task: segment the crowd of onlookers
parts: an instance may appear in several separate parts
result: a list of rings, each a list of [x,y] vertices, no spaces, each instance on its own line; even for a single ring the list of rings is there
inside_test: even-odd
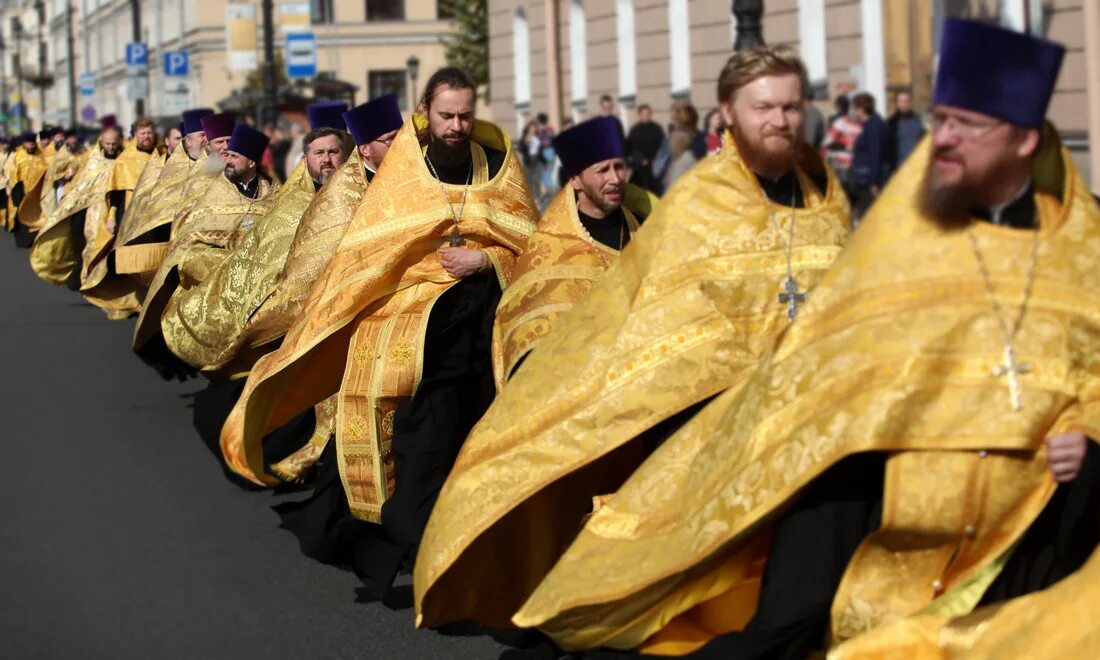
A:
[[[885,121],[877,111],[875,98],[866,92],[854,93],[846,90],[833,100],[834,113],[827,118],[813,103],[807,102],[804,109],[803,128],[805,142],[821,153],[837,174],[853,206],[853,217],[857,219],[865,212],[891,175],[915,147],[925,132],[924,120],[913,110],[911,93],[899,90],[895,96],[895,111]],[[614,118],[619,124],[625,141],[631,183],[661,194],[696,162],[719,152],[726,127],[719,109],[709,111],[701,123],[698,111],[689,101],[679,100],[673,102],[667,129],[654,122],[650,105],[642,104],[636,108],[636,123],[626,132],[617,116],[614,100],[605,94],[600,101],[600,114]],[[545,112],[526,124],[520,144],[529,182],[541,209],[564,184],[551,142],[555,132]],[[574,122],[566,118],[560,130],[568,129]]]

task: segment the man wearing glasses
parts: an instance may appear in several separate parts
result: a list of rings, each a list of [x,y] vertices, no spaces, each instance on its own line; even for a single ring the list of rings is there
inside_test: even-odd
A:
[[[1100,209],[1046,115],[1065,49],[1057,44],[977,22],[950,20],[945,23],[935,97],[934,130],[887,185],[794,324],[744,389],[719,396],[655,452],[590,520],[512,622],[540,628],[568,650],[601,646],[704,658],[806,657],[827,650],[830,657],[1053,657],[1095,654],[1095,627],[1077,614],[1082,602],[1095,602],[1100,571],[1100,447],[1090,439],[1100,437],[1100,272]]]

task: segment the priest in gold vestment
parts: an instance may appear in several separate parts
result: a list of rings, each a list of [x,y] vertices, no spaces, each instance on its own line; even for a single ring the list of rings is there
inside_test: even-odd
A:
[[[29,248],[33,244],[35,234],[46,220],[42,215],[39,193],[42,178],[48,166],[48,158],[38,146],[33,132],[23,133],[19,140],[21,145],[9,161],[8,182],[9,187],[8,208],[16,245],[20,247]]]
[[[5,135],[0,135],[0,227],[3,227],[6,231],[11,232],[14,228],[12,221],[12,216],[9,212],[8,205],[9,183],[8,178],[10,169],[9,165],[15,153],[11,150],[11,141],[9,137]]]
[[[467,440],[433,512],[416,564],[414,584],[421,625],[433,626],[462,618],[505,627],[575,534],[597,497],[613,492],[656,444],[719,392],[738,388],[791,320],[847,240],[851,223],[846,197],[834,175],[801,139],[804,66],[787,48],[758,48],[735,53],[720,75],[719,98],[731,130],[719,155],[704,159],[672,187],[619,258],[526,359]]]
[[[271,207],[239,245],[226,256],[201,283],[191,286],[183,283],[169,301],[161,320],[161,330],[168,349],[176,356],[200,371],[211,383],[195,396],[193,417],[196,430],[214,453],[220,456],[219,439],[222,426],[243,389],[246,377],[256,359],[275,348],[277,344],[252,347],[239,352],[225,350],[271,294],[299,222],[316,197],[346,160],[349,146],[342,115],[348,108],[345,102],[324,101],[308,105],[307,111],[312,129],[304,141],[305,154],[274,198]],[[313,413],[309,410],[265,443],[273,460],[280,460],[305,445],[313,431]]]
[[[206,187],[220,174],[224,164],[218,159],[209,160],[210,169],[206,167],[208,141],[201,121],[214,113],[209,107],[186,110],[182,115],[183,139],[175,149],[170,150],[153,186],[146,194],[137,197],[126,211],[116,232],[114,253],[116,269],[119,274],[129,276],[141,285],[144,293],[167,253],[173,223],[177,215],[184,212],[200,199]]]
[[[974,644],[1027,635],[1014,622],[1085,643],[1070,654],[1094,658],[1100,651],[1094,625],[1075,617],[1023,616],[1013,600],[1051,605],[1051,597],[1030,593],[1047,587],[1071,597],[1096,592],[1095,560],[1082,569],[1100,537],[1100,449],[1085,437],[1100,438],[1100,273],[1100,209],[1053,127],[1043,121],[1064,51],[1059,45],[984,24],[949,19],[944,28],[930,136],[893,178],[791,329],[745,387],[717,398],[663,445],[593,517],[514,619],[519,626],[538,626],[565,648],[609,647],[691,657],[805,657],[831,646],[836,658],[940,657]],[[1029,647],[1046,655],[1040,640]]]
[[[224,275],[219,292],[217,276],[202,284],[203,297],[188,294],[173,302],[180,326],[205,328],[202,338],[185,343],[173,338],[169,325],[171,308],[162,325],[170,348],[207,375],[230,370],[246,375],[257,358],[277,348],[291,323],[298,318],[312,286],[335,253],[353,213],[403,121],[395,95],[385,95],[334,117],[326,116],[340,111],[340,106],[312,107],[311,125],[323,131],[305,136],[309,151],[302,163],[311,166],[314,185],[331,176],[298,219],[278,212],[284,200],[280,200],[243,245],[218,268]],[[270,470],[284,480],[299,481],[316,461],[335,428],[335,399],[328,399],[282,428],[263,444],[273,464]],[[218,396],[213,385],[195,399],[195,426],[204,440],[216,447],[224,422],[245,382],[240,378],[237,386],[223,385],[216,389],[229,389],[228,396]],[[333,137],[325,135],[335,127],[345,125],[359,148],[332,174],[324,166],[325,152],[331,152]],[[209,325],[184,320],[202,315],[217,321],[218,333]],[[240,281],[251,285],[233,292],[231,284]],[[307,428],[308,438],[297,437],[296,428]],[[286,447],[296,451],[287,458]]]
[[[606,117],[601,117],[581,123],[555,136],[554,146],[570,185],[564,187],[543,213],[537,230],[530,238],[516,266],[513,281],[503,295],[496,313],[494,328],[494,375],[498,391],[527,355],[547,333],[591,287],[618,256],[656,204],[657,198],[646,191],[626,183],[625,151],[618,122]]]
[[[148,191],[155,183],[164,162],[157,145],[156,126],[150,118],[138,118],[134,125],[134,139],[116,159],[107,184],[105,213],[97,224],[86,227],[88,254],[83,261],[87,265],[81,283],[80,290],[85,299],[104,310],[110,319],[123,319],[140,311],[145,289],[141,283],[126,275],[117,273],[113,250],[119,225],[140,186],[143,193]]]
[[[304,553],[328,562],[352,564],[372,595],[382,597],[401,566],[411,559],[432,502],[468,429],[484,409],[493,392],[490,353],[492,315],[521,247],[535,227],[536,211],[522,168],[506,135],[494,125],[475,120],[476,86],[463,71],[443,68],[429,79],[421,109],[399,132],[355,214],[341,244],[280,348],[256,363],[241,399],[222,433],[222,449],[231,469],[261,484],[274,482],[264,471],[261,437],[325,398],[338,393],[336,437],[321,458],[314,495],[292,512],[284,509],[284,525],[297,533]]]
[[[84,148],[75,140],[72,144],[66,143],[59,149],[50,162],[42,181],[40,188],[40,201],[41,217],[48,218],[56,212],[65,188],[72,180],[81,167],[88,154],[88,150]]]
[[[263,354],[262,349],[241,354],[227,349],[257,309],[271,294],[300,221],[321,187],[331,179],[347,158],[347,136],[341,114],[348,109],[344,102],[320,102],[307,107],[312,129],[304,141],[304,155],[277,194],[270,210],[256,222],[255,227],[235,250],[224,259],[202,283],[190,288],[181,287],[172,298],[161,319],[161,328],[169,350],[212,380],[234,379],[247,375],[256,359]]]
[[[107,194],[113,169],[123,150],[122,135],[117,126],[105,129],[81,168],[66,189],[57,209],[36,234],[30,254],[31,267],[41,279],[77,292],[87,272],[89,252],[96,246],[95,237],[105,224],[108,211]]]
[[[224,171],[207,185],[201,199],[174,222],[171,246],[149,287],[135,330],[133,349],[165,378],[186,377],[192,370],[168,352],[161,330],[161,318],[178,287],[192,288],[201,284],[217,266],[239,246],[255,225],[273,206],[278,185],[258,170],[258,163],[267,144],[266,136],[252,128],[242,124],[235,126],[226,154]]]

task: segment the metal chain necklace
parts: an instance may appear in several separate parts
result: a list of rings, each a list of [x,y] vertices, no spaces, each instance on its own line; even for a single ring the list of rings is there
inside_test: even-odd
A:
[[[794,321],[798,313],[798,306],[807,300],[804,292],[799,291],[798,284],[793,275],[792,260],[792,254],[796,213],[795,205],[798,182],[796,174],[792,184],[791,203],[791,219],[785,246],[786,269],[787,273],[782,292],[777,295],[778,302],[787,305],[787,317],[789,321]],[[769,216],[772,224],[778,236],[782,239],[782,230],[775,217],[774,206],[769,200]]]
[[[625,212],[622,216],[622,221],[620,224],[620,231],[618,251],[620,254],[623,250],[625,239],[625,229],[627,222]],[[597,256],[600,260],[604,270],[608,269],[610,265],[597,244],[592,246]],[[596,243],[595,238],[589,234],[590,238]]]
[[[442,193],[449,206],[453,219],[454,224],[450,234],[449,243],[451,247],[459,247],[463,245],[463,240],[459,228],[460,220],[465,208],[468,192],[472,183],[473,167],[473,161],[471,157],[471,161],[466,184],[464,188],[460,207],[457,213],[449,195],[431,160],[429,155],[425,152],[425,158],[430,168],[440,187]]]
[[[967,233],[994,313],[997,319],[1004,340],[1003,362],[994,369],[992,375],[996,378],[1008,378],[1007,385],[1013,410],[1018,411],[1023,409],[1021,382],[1018,376],[1030,372],[1030,364],[1016,362],[1015,341],[1018,334],[1031,297],[1036,276],[1039,238],[1038,231],[1034,231],[1029,271],[1026,285],[1019,308],[1010,328],[1003,315],[1003,309],[996,296],[991,277],[980,250],[977,239],[972,228],[968,228]]]

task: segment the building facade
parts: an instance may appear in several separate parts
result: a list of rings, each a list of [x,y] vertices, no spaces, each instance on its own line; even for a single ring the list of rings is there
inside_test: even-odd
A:
[[[0,33],[6,47],[0,50],[5,67],[0,73],[5,88],[0,93],[12,105],[23,101],[33,126],[42,122],[68,124],[73,116],[82,124],[94,125],[98,117],[114,113],[124,126],[136,118],[135,85],[126,67],[125,47],[134,40],[134,5],[138,7],[141,39],[148,47],[148,70],[138,87],[147,87],[144,113],[167,120],[187,107],[214,106],[249,87],[249,77],[260,79],[257,73],[230,67],[227,4],[250,6],[256,28],[250,37],[256,61],[263,63],[262,2],[253,0],[0,0]],[[395,92],[407,109],[413,87],[446,63],[444,42],[454,27],[439,0],[273,0],[275,60],[285,62],[285,34],[289,24],[313,32],[317,40],[316,59],[320,77],[349,83],[356,103],[386,92]],[[165,76],[164,52],[187,51],[190,68],[187,76]],[[28,75],[38,76],[38,41],[45,42],[46,72],[53,82],[40,91],[27,81]],[[418,82],[410,74],[410,59],[425,73]],[[21,28],[18,39],[11,19],[18,17]],[[38,4],[42,4],[45,16],[40,28]],[[21,57],[22,77],[13,65]]]
[[[689,98],[703,114],[716,106],[716,78],[732,50],[738,24],[730,0],[493,0],[490,4],[490,37],[492,109],[497,120],[518,134],[524,122],[544,111],[556,128],[564,118],[578,120],[597,113],[601,95],[617,98],[620,117],[629,124],[633,109],[644,103],[652,106],[658,122],[666,122],[671,100]],[[1089,134],[1100,143],[1100,3],[1089,0],[765,0],[762,21],[765,42],[792,46],[803,55],[818,103],[826,110],[829,97],[848,87],[872,93],[881,109],[889,111],[894,92],[911,90],[917,109],[929,106],[940,30],[946,17],[967,17],[994,22],[1061,42],[1068,50],[1049,113],[1096,189],[1100,189],[1100,147],[1089,151]]]

